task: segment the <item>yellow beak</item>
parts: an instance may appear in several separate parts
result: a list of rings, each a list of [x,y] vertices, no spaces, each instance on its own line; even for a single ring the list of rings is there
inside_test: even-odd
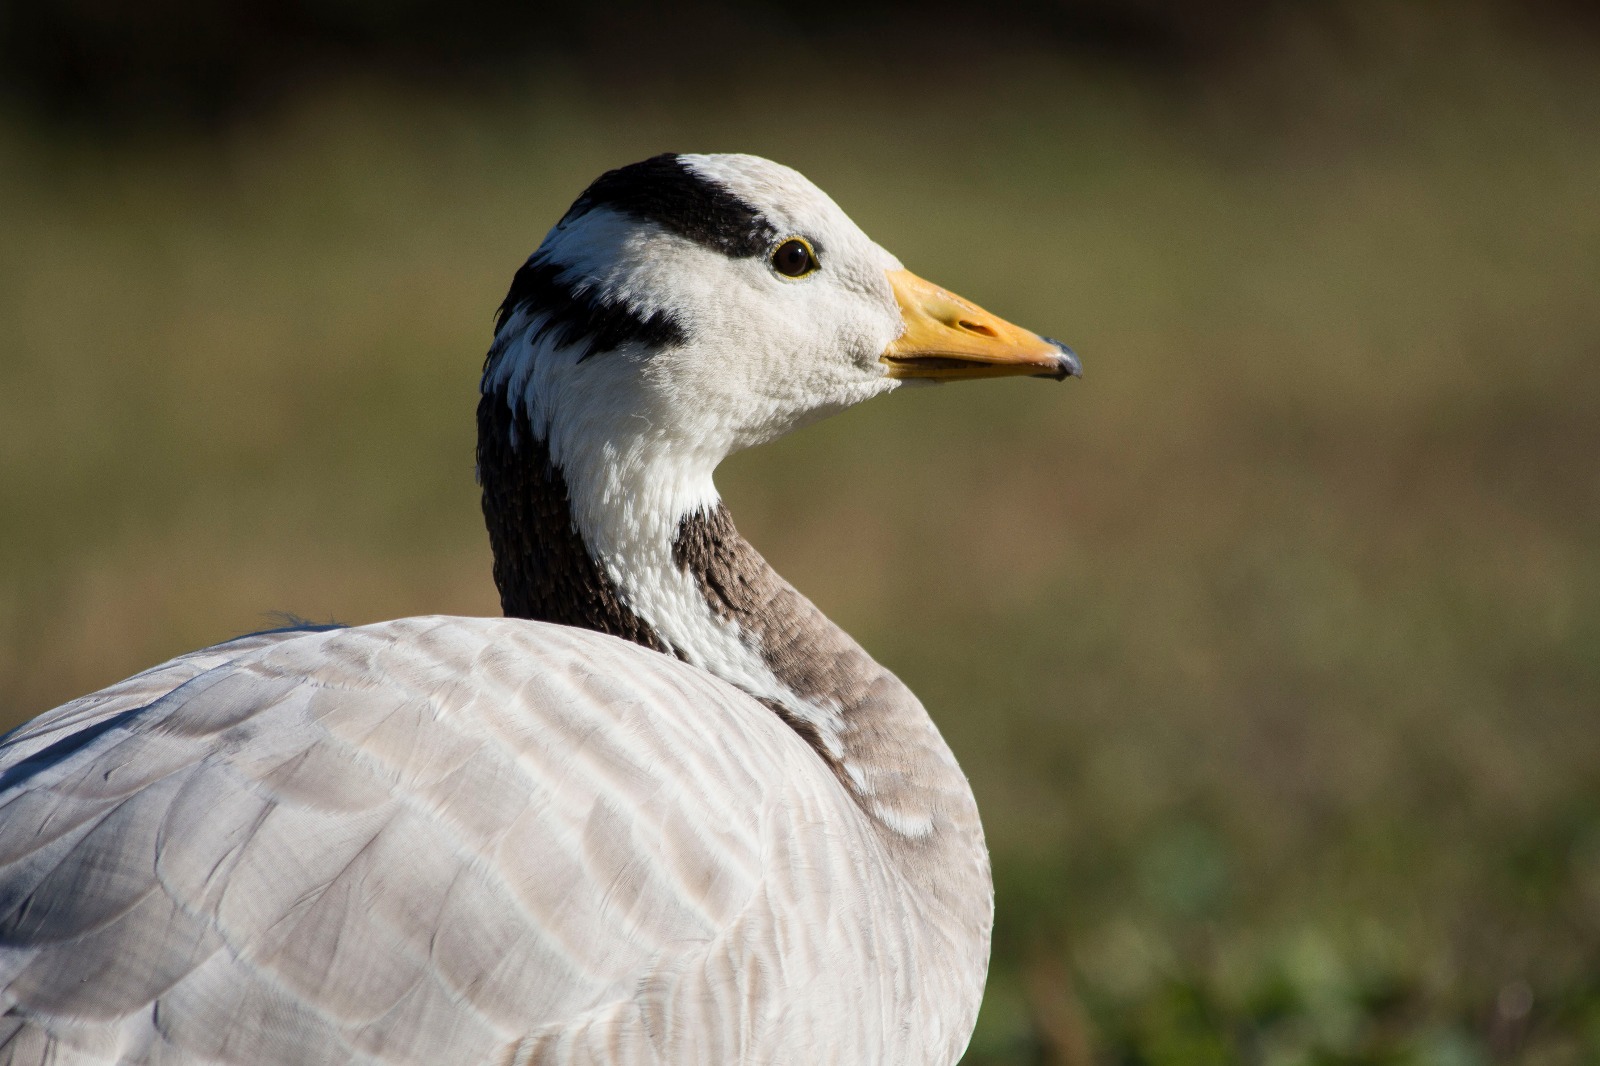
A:
[[[1057,379],[1081,376],[1081,365],[1073,351],[1059,342],[1032,333],[987,312],[968,301],[905,270],[889,272],[888,277],[905,321],[905,332],[885,350],[880,358],[893,378],[950,380],[1024,375]]]

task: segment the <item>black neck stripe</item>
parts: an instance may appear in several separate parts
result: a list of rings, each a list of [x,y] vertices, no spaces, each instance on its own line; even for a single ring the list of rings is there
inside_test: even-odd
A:
[[[605,207],[635,218],[655,222],[668,231],[737,259],[764,255],[778,237],[777,231],[759,210],[719,184],[696,173],[677,154],[667,153],[605,173],[594,181],[568,211],[562,222],[573,220],[596,208]]]
[[[482,492],[482,506],[493,551],[493,571],[505,616],[540,620],[613,634],[654,650],[669,651],[667,644],[633,612],[626,599],[588,549],[572,520],[568,485],[552,461],[546,442],[535,434],[526,413],[501,391],[488,391],[479,398],[477,463]]]

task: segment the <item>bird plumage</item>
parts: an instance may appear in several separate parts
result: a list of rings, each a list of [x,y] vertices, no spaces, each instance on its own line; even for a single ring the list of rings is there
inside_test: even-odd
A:
[[[820,1017],[867,1062],[936,1061],[956,1035],[901,1027],[942,967],[909,932],[922,905],[830,774],[776,715],[707,673],[602,634],[519,619],[414,618],[359,628],[253,637],[191,655],[36,720],[9,740],[15,778],[0,816],[0,883],[5,890],[0,971],[10,1009],[0,1027],[0,1056],[9,1062],[713,1062],[831,1060],[814,1032]],[[837,958],[871,960],[882,972],[834,970]],[[743,1025],[721,1024],[733,1005]],[[858,920],[868,898],[875,921]]]
[[[816,188],[789,169],[751,157],[663,156],[602,176],[574,205],[517,275],[498,317],[479,402],[479,475],[506,619],[414,618],[355,628],[294,627],[199,650],[39,717],[0,742],[0,1063],[953,1063],[967,1043],[982,990],[992,912],[988,861],[971,789],[917,698],[773,571],[735,531],[710,477],[723,456],[963,359],[985,374],[1076,372],[1070,353],[960,302],[963,339],[913,344],[904,271]],[[780,277],[767,262],[776,241],[804,238],[820,264],[811,277]]]

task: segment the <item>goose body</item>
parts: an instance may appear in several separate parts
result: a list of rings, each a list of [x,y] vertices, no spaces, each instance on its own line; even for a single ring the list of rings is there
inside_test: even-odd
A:
[[[954,1063],[971,1035],[987,962],[993,891],[975,801],[954,758],[915,696],[781,578],[738,536],[709,479],[720,458],[913,378],[1076,373],[1072,354],[911,277],[799,174],[751,156],[662,156],[597,179],[518,274],[498,320],[479,405],[479,469],[505,619],[418,617],[353,628],[296,626],[197,651],[42,715],[0,741],[0,1063],[443,1064]]]

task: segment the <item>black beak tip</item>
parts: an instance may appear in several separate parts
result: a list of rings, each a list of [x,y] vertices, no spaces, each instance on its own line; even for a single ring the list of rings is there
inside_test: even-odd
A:
[[[1064,380],[1069,377],[1082,378],[1082,365],[1078,356],[1072,348],[1054,338],[1044,337],[1045,341],[1055,347],[1059,351],[1057,372],[1048,376],[1052,377],[1056,380]]]

